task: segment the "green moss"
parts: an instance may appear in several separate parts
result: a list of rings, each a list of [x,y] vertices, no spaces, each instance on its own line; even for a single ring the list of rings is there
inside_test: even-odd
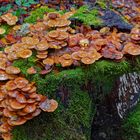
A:
[[[123,129],[124,135],[126,140],[139,140],[140,136],[140,102],[139,102],[135,109],[134,108],[134,112],[133,110],[124,121],[123,124]]]
[[[102,21],[99,17],[99,13],[97,9],[95,8],[91,10],[90,8],[90,11],[88,6],[83,6],[79,8],[76,12],[71,18],[74,19],[78,20],[82,22],[87,25],[99,26],[102,25]]]
[[[47,12],[53,12],[56,10],[46,7],[48,6],[43,6],[39,8],[38,8],[30,13],[30,16],[25,19],[25,22],[30,23],[34,23],[38,20],[36,19],[42,19],[44,14]]]

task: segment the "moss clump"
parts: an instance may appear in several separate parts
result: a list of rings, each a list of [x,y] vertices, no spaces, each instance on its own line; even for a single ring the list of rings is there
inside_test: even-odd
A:
[[[140,102],[139,102],[135,109],[134,108],[134,112],[133,110],[124,121],[123,124],[123,130],[125,137],[126,140],[139,140],[140,138]]]
[[[38,8],[35,10],[31,12],[30,16],[25,19],[25,22],[30,23],[34,23],[38,20],[36,19],[42,19],[44,14],[47,12],[53,12],[56,10],[46,7],[48,6],[43,6],[39,8]]]
[[[74,19],[82,22],[87,25],[99,26],[102,25],[102,20],[100,19],[98,10],[96,8],[92,9],[90,9],[90,11],[88,6],[83,6],[79,8],[76,12],[71,18],[72,19]]]

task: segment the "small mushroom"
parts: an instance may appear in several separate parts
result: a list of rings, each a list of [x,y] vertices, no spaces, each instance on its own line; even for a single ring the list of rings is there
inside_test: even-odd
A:
[[[40,103],[39,106],[43,111],[48,112],[53,112],[55,109],[56,111],[56,109],[58,106],[58,104],[55,100],[51,99],[52,100],[47,99],[46,100]]]
[[[4,81],[9,79],[9,75],[5,72],[6,71],[0,70],[0,81]]]
[[[36,110],[36,106],[33,102],[33,104],[27,104],[26,106],[23,110],[23,112],[30,113],[34,112]]]
[[[51,58],[47,58],[43,60],[43,64],[52,66],[53,64],[54,66],[54,60]]]
[[[48,35],[49,37],[53,38],[57,38],[59,35],[59,31],[55,30],[53,30],[49,32]]]
[[[13,66],[9,66],[5,69],[6,73],[11,74],[19,74],[20,73],[20,69],[17,67]]]
[[[81,60],[82,63],[87,64],[93,64],[95,61],[95,59],[87,57],[83,57]]]
[[[17,88],[23,89],[21,88],[23,88],[29,83],[27,79],[26,81],[26,79],[22,77],[19,77],[15,79],[14,82],[16,84]]]
[[[28,49],[27,49],[17,52],[17,56],[23,58],[27,58],[31,56],[32,55],[32,51]]]
[[[8,123],[8,124],[12,126],[16,126],[24,124],[27,120],[22,117],[20,117],[16,120],[10,120],[9,118]]]
[[[87,39],[82,39],[79,41],[79,45],[82,47],[88,47],[89,45],[89,40]]]
[[[13,80],[11,80],[7,82],[6,85],[6,89],[9,90],[14,90],[18,87],[17,86]]]
[[[11,107],[16,110],[23,109],[26,105],[27,104],[20,103],[15,99],[10,99],[9,102]]]
[[[18,95],[17,93],[16,100],[20,103],[26,103],[27,100],[26,99],[24,95],[19,93]]]
[[[2,133],[2,138],[5,140],[12,140],[12,134],[8,132],[9,133]]]
[[[37,73],[36,69],[33,67],[29,67],[31,68],[27,69],[27,73],[29,74],[33,74]]]

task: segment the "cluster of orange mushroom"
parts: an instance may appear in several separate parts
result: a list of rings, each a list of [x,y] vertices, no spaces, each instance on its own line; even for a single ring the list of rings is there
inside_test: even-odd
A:
[[[49,112],[53,112],[57,108],[58,104],[55,100],[50,100],[46,97],[36,93],[35,83],[31,83],[20,74],[21,72],[20,68],[16,67],[12,65],[15,60],[20,59],[26,59],[32,56],[34,50],[36,57],[36,63],[40,65],[42,70],[39,74],[46,74],[51,71],[56,64],[61,64],[62,67],[68,67],[72,65],[78,66],[82,63],[88,65],[94,63],[101,58],[118,59],[122,59],[125,54],[136,55],[140,55],[140,27],[138,26],[134,27],[130,33],[125,33],[119,32],[116,28],[112,29],[108,27],[103,27],[100,31],[96,30],[92,30],[90,26],[86,32],[82,32],[78,29],[74,29],[70,27],[71,22],[69,19],[69,17],[76,12],[72,11],[61,15],[55,12],[51,12],[47,14],[45,14],[43,19],[34,24],[30,24],[30,32],[25,36],[20,38],[16,43],[12,43],[4,48],[4,51],[0,51],[0,79],[1,83],[0,88],[0,108],[1,112],[0,127],[0,132],[5,140],[11,139],[11,131],[14,126],[22,124],[36,116],[40,114],[41,110]],[[11,15],[7,14],[0,17],[10,25],[14,25],[18,19]],[[28,74],[36,74],[37,72],[34,67],[30,67],[27,71]],[[12,29],[16,30],[20,29],[20,26],[16,26]],[[4,32],[0,27],[0,35]],[[47,71],[42,71],[45,69]]]
[[[130,22],[134,24],[140,24],[140,1],[138,0],[126,0],[128,1],[122,0],[112,0],[113,7],[118,8],[116,9],[121,9],[121,14],[124,15],[125,18]]]
[[[11,13],[7,13],[1,16],[0,17],[1,21],[3,21],[7,23],[9,25],[15,25],[18,20],[17,16],[15,16]]]
[[[0,117],[1,115],[0,122],[0,133],[1,133],[4,140],[11,140],[12,138],[11,132],[14,126],[21,125],[28,121],[29,120],[37,116],[41,113],[41,110],[48,112],[52,112],[57,108],[58,104],[55,100],[52,99],[50,100],[45,96],[36,93],[36,88],[34,84],[36,84],[34,82],[30,83],[29,82],[28,80],[22,77],[17,77],[16,79],[10,80],[4,84],[1,85],[0,90]]]
[[[44,67],[49,66],[49,68],[55,64],[60,64],[64,67],[70,66],[77,63],[81,62],[85,64],[91,64],[100,59],[101,57],[113,59],[121,59],[127,53],[133,55],[137,55],[140,53],[133,53],[136,51],[139,52],[139,46],[138,42],[140,37],[140,30],[137,26],[133,28],[130,34],[119,32],[115,28],[111,31],[110,27],[104,27],[99,31],[88,28],[88,31],[84,33],[80,33],[77,29],[72,29],[70,26],[71,22],[68,18],[75,13],[74,9],[73,11],[65,13],[64,15],[60,15],[60,14],[56,12],[52,12],[45,14],[43,19],[38,21],[36,24],[30,24],[30,31],[28,35],[22,38],[18,42],[14,44],[10,47],[5,47],[4,51],[9,61],[13,61],[20,58],[25,59],[31,56],[34,49],[37,53],[36,54],[37,61],[43,63]],[[29,69],[29,73],[36,73],[33,68]],[[135,50],[130,53],[130,45],[132,49],[135,48]],[[131,46],[130,44],[131,41]]]

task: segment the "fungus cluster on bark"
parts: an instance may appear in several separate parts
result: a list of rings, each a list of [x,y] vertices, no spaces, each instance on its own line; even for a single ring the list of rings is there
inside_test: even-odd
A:
[[[23,124],[27,121],[40,114],[41,110],[48,112],[52,112],[56,109],[58,105],[54,99],[50,100],[46,97],[37,93],[35,83],[31,82],[31,84],[21,73],[21,69],[17,67],[13,66],[13,62],[19,59],[28,60],[34,53],[35,57],[36,65],[40,67],[41,71],[39,73],[34,66],[32,66],[26,70],[27,74],[46,74],[53,70],[54,66],[57,64],[61,64],[62,67],[78,66],[84,64],[88,65],[94,63],[102,58],[106,59],[121,60],[125,54],[136,55],[140,55],[140,47],[139,43],[140,39],[140,27],[136,26],[132,29],[130,33],[123,33],[119,31],[115,28],[104,27],[99,30],[93,30],[91,27],[83,25],[72,29],[70,17],[76,12],[73,10],[62,15],[57,12],[51,12],[45,14],[43,19],[38,20],[35,24],[29,24],[29,30],[27,34],[23,36],[16,38],[16,32],[22,28],[20,25],[13,26],[12,33],[7,35],[6,37],[10,43],[5,44],[4,51],[0,51],[0,116],[0,132],[5,140],[11,139],[11,131],[14,126]],[[10,25],[15,25],[17,21],[17,17],[9,13],[0,16],[2,21]],[[0,28],[0,34],[4,34],[6,29]],[[14,33],[14,37],[10,34]]]

